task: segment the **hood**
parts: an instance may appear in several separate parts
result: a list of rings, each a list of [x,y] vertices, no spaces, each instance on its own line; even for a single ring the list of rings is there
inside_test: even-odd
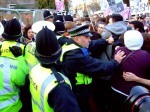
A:
[[[127,32],[127,24],[123,21],[119,21],[114,23],[113,23],[109,25],[105,26],[105,29],[117,35],[123,34],[126,30]]]

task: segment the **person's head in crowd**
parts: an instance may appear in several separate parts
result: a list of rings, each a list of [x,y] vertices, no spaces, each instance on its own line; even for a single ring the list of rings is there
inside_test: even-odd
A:
[[[62,15],[63,16],[62,12],[61,11],[57,11],[57,15]]]
[[[130,23],[129,21],[129,26],[132,27],[133,30],[137,30],[142,33],[145,32],[144,28],[144,24],[142,22],[138,21],[131,21]]]
[[[34,40],[34,32],[32,30],[32,26],[33,25],[29,24],[25,26],[24,30],[25,30],[23,35],[24,37],[25,38],[29,40],[35,41]]]
[[[99,20],[99,15],[98,14],[94,14],[92,20],[94,23],[95,25]]]
[[[99,17],[98,23],[99,22],[107,23],[106,22],[106,18],[104,17]]]
[[[67,15],[63,18],[65,18],[65,21],[72,21],[73,23],[73,17],[71,15]]]
[[[53,22],[55,26],[55,27],[54,33],[58,36],[61,35],[59,36],[63,36],[63,35],[65,31],[65,27],[64,23],[58,20],[58,21]],[[57,36],[57,38],[58,38],[58,37]]]
[[[75,23],[77,26],[83,25],[82,24],[80,20],[76,20]]]
[[[53,22],[59,21],[64,22],[64,19],[62,15],[57,15],[55,16],[54,17]]]
[[[142,33],[142,34],[144,38],[144,42],[142,48],[144,50],[148,51],[150,54],[150,34],[148,33]]]
[[[67,14],[66,15],[67,11],[65,10],[63,10],[62,13],[62,15],[66,16]]]
[[[54,18],[57,14],[55,11],[53,14]]]
[[[21,29],[24,34],[25,29],[24,31],[24,29],[26,25],[22,22],[21,23]]]
[[[5,20],[7,19],[3,19],[2,21],[1,19],[1,22],[4,28],[4,26],[5,26],[7,21]]]
[[[66,21],[64,25],[65,25],[65,31],[64,36],[66,37],[70,37],[68,31],[69,30],[72,28],[74,28],[76,26],[75,22],[70,21]]]
[[[119,14],[114,14],[110,15],[110,18],[109,18],[112,23],[118,22],[119,21],[123,21],[123,17]]]
[[[101,36],[97,31],[97,24],[96,26],[91,24],[89,26],[90,31],[91,35],[92,33],[91,40],[96,40],[101,38]]]
[[[99,17],[99,15],[98,14],[94,14],[93,17],[93,19],[98,19]]]
[[[78,19],[81,17],[77,12],[76,17]]]
[[[139,20],[140,22],[144,22],[146,17],[145,15],[141,15],[139,18]]]
[[[53,22],[53,14],[51,14],[51,12],[47,10],[45,10],[43,14],[44,20],[47,21]]]
[[[85,17],[85,21],[87,24],[91,22],[90,18],[89,17]]]
[[[73,18],[76,18],[76,14],[73,14]]]
[[[144,42],[142,34],[138,31],[136,30],[130,30],[126,32],[125,31],[124,38],[124,44],[126,48],[132,51],[141,49],[141,48],[143,44],[143,40]]]
[[[84,17],[87,18],[85,17],[89,17],[89,15],[87,13]]]
[[[90,38],[92,35],[90,31],[89,26],[88,24],[84,25],[76,26],[75,27],[69,30],[68,31],[72,39],[78,44],[82,47],[87,48],[88,48],[91,40]]]
[[[85,20],[84,16],[83,18],[82,16],[80,19],[81,24],[84,24]]]
[[[138,20],[136,16],[135,15],[131,15],[131,16],[129,20],[130,21],[134,21]]]
[[[59,59],[61,55],[61,50],[62,52],[60,45],[59,45],[56,37],[53,31],[52,31],[46,27],[44,28],[40,31],[37,33],[36,38],[36,45],[35,56],[42,65],[47,65],[54,64],[58,59],[59,61]]]
[[[12,19],[8,21],[7,22],[4,28],[4,33],[3,31],[2,37],[6,40],[12,40],[16,41],[18,39],[22,36],[21,25],[17,19],[15,18],[13,19]]]
[[[102,22],[98,22],[97,25],[97,33],[102,34],[103,30],[104,32],[104,28],[106,25],[106,23]]]

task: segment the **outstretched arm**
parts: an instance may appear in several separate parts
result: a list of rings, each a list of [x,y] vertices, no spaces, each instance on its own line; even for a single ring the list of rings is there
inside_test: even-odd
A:
[[[145,85],[150,86],[150,80],[148,79],[141,78],[134,74],[130,72],[123,72],[123,78],[127,81],[134,81]]]

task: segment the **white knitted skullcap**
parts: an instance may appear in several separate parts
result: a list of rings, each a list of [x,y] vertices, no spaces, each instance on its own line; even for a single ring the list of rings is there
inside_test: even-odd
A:
[[[124,38],[124,43],[126,47],[130,50],[137,50],[141,49],[141,48],[143,44],[143,37],[141,33],[139,31],[135,30],[130,30],[126,32],[125,31]]]

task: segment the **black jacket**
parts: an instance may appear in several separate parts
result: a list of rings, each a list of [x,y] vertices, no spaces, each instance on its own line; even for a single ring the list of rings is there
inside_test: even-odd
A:
[[[92,40],[89,46],[89,49],[86,49],[89,54],[87,55],[85,55],[81,49],[81,46],[80,46],[71,39],[70,42],[70,44],[75,44],[80,47],[79,49],[71,50],[65,53],[63,57],[63,62],[65,63],[66,69],[68,76],[73,84],[73,86],[76,82],[75,80],[76,74],[77,72],[85,74],[91,76],[89,77],[101,76],[100,74],[112,75],[117,69],[119,65],[119,63],[115,60],[105,61],[95,58],[93,58],[90,54],[91,53],[95,53],[104,46],[108,44],[105,40],[101,39],[96,40]]]

